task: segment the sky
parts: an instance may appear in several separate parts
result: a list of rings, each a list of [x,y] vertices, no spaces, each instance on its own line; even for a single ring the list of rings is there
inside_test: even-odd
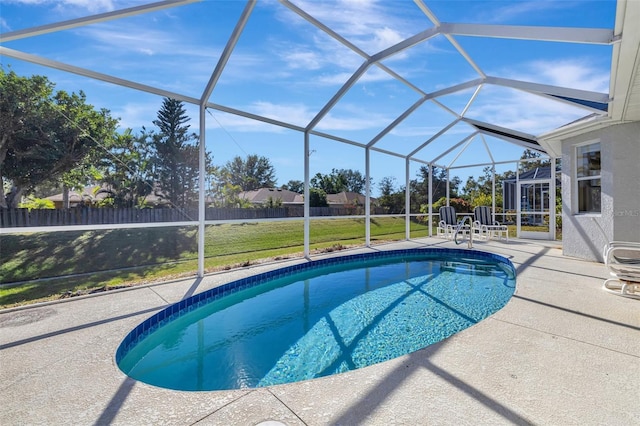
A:
[[[205,1],[1,43],[3,47],[199,99],[246,4],[242,1]],[[362,56],[314,26],[277,1],[259,0],[208,101],[216,104],[305,128],[365,61]],[[314,130],[361,143],[368,143],[422,97],[421,93],[393,76],[398,75],[426,94],[478,78],[478,74],[447,37],[439,35],[381,60],[384,67],[371,66],[320,121]],[[461,115],[538,136],[592,112],[498,85],[483,85],[474,98],[476,86],[426,102],[373,145],[377,148],[408,155]],[[456,36],[454,41],[486,75],[604,93],[608,93],[612,46]],[[340,0],[291,2],[369,56],[373,55],[435,25],[415,3],[407,0]],[[440,22],[479,24],[608,28],[615,26],[615,0],[475,1],[424,1],[427,7]],[[303,133],[208,108],[206,118],[205,139],[215,165],[222,165],[234,157],[256,154],[268,157],[276,170],[278,185],[303,178]],[[45,75],[61,90],[72,92],[84,91],[88,102],[98,108],[108,108],[124,129],[152,128],[162,97],[3,56],[0,65],[21,75]],[[0,0],[0,28],[3,34],[76,18],[138,6],[146,2],[131,0]],[[453,167],[519,159],[524,148],[490,137],[477,137],[447,153],[472,133],[471,126],[459,122],[414,155],[420,160]],[[345,168],[365,172],[365,149],[312,135],[310,139],[310,175]],[[370,163],[374,196],[381,178],[389,176],[400,186],[405,182],[405,159],[371,150]],[[482,166],[451,170],[464,181],[482,172]],[[198,132],[198,106],[186,104],[193,130]],[[411,162],[410,179],[424,163]],[[511,164],[496,166],[499,173],[516,167]]]

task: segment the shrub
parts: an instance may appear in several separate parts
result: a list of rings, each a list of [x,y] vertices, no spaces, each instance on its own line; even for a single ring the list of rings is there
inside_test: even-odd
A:
[[[26,208],[30,210],[35,209],[55,209],[55,203],[51,200],[41,198],[29,197],[26,201],[19,204],[18,208]]]

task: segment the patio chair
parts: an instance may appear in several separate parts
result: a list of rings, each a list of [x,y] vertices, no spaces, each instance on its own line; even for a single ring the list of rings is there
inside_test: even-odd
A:
[[[456,212],[454,207],[448,206],[444,206],[439,208],[439,215],[440,219],[437,230],[437,235],[444,238],[449,239],[453,237],[455,230],[457,226],[457,217]]]
[[[640,243],[634,242],[613,241],[606,245],[604,249],[604,260],[612,277],[606,280],[603,284],[603,288],[607,291],[614,294],[626,297],[640,299]]]
[[[474,232],[475,236],[489,240],[494,237],[503,237],[508,241],[508,229],[506,225],[502,225],[498,222],[493,220],[490,207],[486,206],[477,206],[474,210],[474,220],[472,228],[472,232]]]

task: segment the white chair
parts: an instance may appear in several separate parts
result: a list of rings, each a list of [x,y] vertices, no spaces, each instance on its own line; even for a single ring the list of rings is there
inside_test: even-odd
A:
[[[486,206],[477,206],[474,210],[474,220],[472,228],[475,236],[489,240],[494,237],[503,237],[508,241],[508,228],[506,225],[502,225],[498,222],[493,220],[492,217],[490,207]]]
[[[603,289],[614,294],[626,297],[640,299],[640,243],[636,242],[613,241],[606,245],[603,252],[605,264],[608,268],[612,278],[607,279],[603,284]]]
[[[440,219],[437,230],[437,235],[441,237],[449,239],[453,237],[455,230],[457,226],[457,220],[455,208],[451,206],[444,206],[439,208],[439,217]]]

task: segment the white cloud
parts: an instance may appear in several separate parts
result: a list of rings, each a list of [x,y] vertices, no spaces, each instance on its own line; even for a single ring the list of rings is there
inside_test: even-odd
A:
[[[158,52],[164,52],[172,54],[179,52],[180,42],[176,39],[175,35],[165,31],[148,28],[134,27],[127,25],[118,24],[118,25],[109,24],[95,27],[87,27],[79,30],[80,34],[86,39],[93,40],[100,49],[108,49],[120,54],[127,53],[143,53],[146,55],[152,55]]]
[[[0,28],[3,32],[6,31],[11,31],[11,28],[7,22],[4,18],[0,17]]]
[[[284,122],[300,125],[306,125],[315,115],[313,112],[309,111],[307,106],[299,103],[287,104],[276,104],[269,102],[260,101],[253,103],[249,110],[254,111],[259,115]]]
[[[313,117],[314,113],[309,111],[307,107],[301,104],[277,104],[261,101],[257,101],[241,109],[257,115],[286,123],[302,126],[306,125]],[[211,110],[211,114],[207,116],[207,129],[217,129],[222,128],[230,132],[284,133],[286,129],[282,127],[255,120]]]
[[[389,47],[423,29],[429,23],[416,6],[412,5],[406,7],[414,8],[415,14],[406,14],[400,19],[395,12],[405,6],[398,3],[391,3],[374,0],[341,0],[334,2],[300,1],[295,2],[299,7],[346,39],[355,44],[366,52],[372,54]],[[281,18],[289,24],[297,22],[290,20],[290,14]],[[408,18],[415,15],[416,19]]]
[[[488,90],[490,96],[483,99],[484,90],[469,110],[468,115],[473,118],[515,130],[535,135],[551,130],[588,114],[586,110],[531,94],[509,89]]]
[[[390,123],[394,117],[388,117],[381,114],[374,114],[354,105],[342,105],[339,116],[329,113],[318,123],[317,130],[330,133],[337,131],[355,131],[379,128],[381,123]],[[271,119],[304,127],[316,116],[317,111],[312,111],[305,105],[297,103],[282,104],[260,101],[247,106],[244,110]],[[265,123],[247,119],[243,117],[217,113],[213,112],[221,126],[228,130],[251,132],[279,133],[284,131],[283,128]],[[212,120],[209,120],[208,128],[217,128],[219,124],[211,124]]]
[[[441,131],[444,126],[437,125],[439,126],[401,126],[391,131],[390,134],[399,137],[424,137],[428,138],[436,134]],[[468,129],[461,126],[454,126],[446,132],[447,135],[460,134],[467,134],[469,133]]]
[[[321,68],[324,61],[323,57],[317,52],[309,51],[295,50],[295,51],[283,53],[282,58],[288,63],[288,67],[292,69],[298,69],[315,70]]]
[[[342,85],[351,77],[352,73],[350,72],[342,72],[344,73],[339,73],[323,75],[316,79],[316,82],[323,85]]]
[[[573,2],[569,1],[551,1],[533,0],[529,1],[497,2],[501,7],[487,11],[479,10],[480,8],[484,9],[484,5],[479,4],[478,8],[474,9],[474,22],[495,23],[500,23],[509,22],[519,17],[534,14],[552,13],[555,10],[573,7]]]
[[[358,81],[362,83],[366,83],[386,81],[397,81],[393,77],[383,70],[376,66],[371,66],[367,71]]]
[[[272,54],[282,61],[279,71],[281,74],[284,70],[295,71],[295,75],[299,83],[319,85],[342,85],[356,69],[363,63],[364,59],[332,39],[316,34],[306,41],[301,39],[283,41],[279,40],[270,40],[269,44],[273,50]],[[272,67],[278,67],[278,62],[264,60],[265,66],[270,63]],[[302,73],[299,71],[314,71],[314,73]]]
[[[516,90],[488,85],[482,88],[479,96],[470,109],[468,113],[470,117],[509,128],[529,133],[534,135],[548,131],[589,114],[588,110],[550,99]],[[506,78],[539,83],[562,87],[608,93],[609,75],[608,70],[599,69],[587,58],[568,58],[563,60],[537,60],[523,64],[517,70],[507,73]]]
[[[299,1],[295,2],[299,7],[368,54],[375,54],[432,25],[416,6],[410,3],[394,3],[366,0],[343,0],[334,2]],[[299,33],[299,37],[283,42],[271,41],[270,45],[274,47],[273,52],[283,60],[288,68],[323,72],[313,75],[296,74],[296,78],[305,84],[318,85],[342,85],[366,59],[318,29],[311,27],[309,23],[294,16],[285,9],[276,8],[277,17],[286,25]],[[411,55],[417,55],[422,58],[421,63],[432,52],[442,50],[437,45],[437,41],[431,40],[397,53],[384,60],[385,64],[392,67],[403,67],[402,74],[408,76],[413,72],[424,73],[424,67],[412,70]],[[364,82],[389,81],[392,77],[373,66],[360,80]]]
[[[364,109],[359,106],[354,106],[350,108],[346,105],[343,105],[339,112],[335,114],[330,112],[318,124],[317,129],[329,133],[338,131],[359,131],[373,129],[377,129],[382,130],[382,127],[392,122],[395,117],[390,117],[377,113],[373,113]]]
[[[341,86],[349,80],[353,73],[353,71],[349,72],[339,72],[323,74],[314,78],[309,84],[317,84],[325,86],[334,86],[336,85]],[[358,80],[359,83],[371,83],[389,81],[395,81],[395,79],[390,75],[376,66],[371,66]]]
[[[116,9],[115,2],[111,0],[2,0],[8,3],[20,4],[32,6],[53,6],[56,11],[61,12],[69,12],[70,7],[85,11],[92,13],[108,12]]]
[[[114,1],[109,0],[61,0],[65,5],[72,6],[85,9],[92,13],[104,11],[111,11],[115,9]]]
[[[376,52],[384,49],[390,46],[392,46],[404,40],[405,38],[399,32],[388,27],[383,27],[374,31],[374,36],[373,40],[371,44]]]
[[[280,133],[285,132],[283,128],[259,121],[255,120],[251,120],[244,117],[221,113],[217,111],[211,111],[212,117],[207,115],[207,130],[223,128],[225,132],[235,133],[240,132],[269,133]]]
[[[550,82],[549,84],[564,87],[601,92],[608,92],[609,82],[609,74],[608,70],[600,70],[592,67],[590,60],[572,59],[568,59],[561,61],[547,61],[539,60],[529,64],[532,72],[530,76],[524,76],[530,78],[535,77],[539,80],[546,80]]]
[[[160,105],[160,101],[152,101],[154,102],[142,103],[137,103],[133,102],[127,103],[120,107],[111,111],[111,116],[120,118],[119,126],[122,129],[130,128],[137,129],[143,125],[148,127],[157,116],[157,112]]]

